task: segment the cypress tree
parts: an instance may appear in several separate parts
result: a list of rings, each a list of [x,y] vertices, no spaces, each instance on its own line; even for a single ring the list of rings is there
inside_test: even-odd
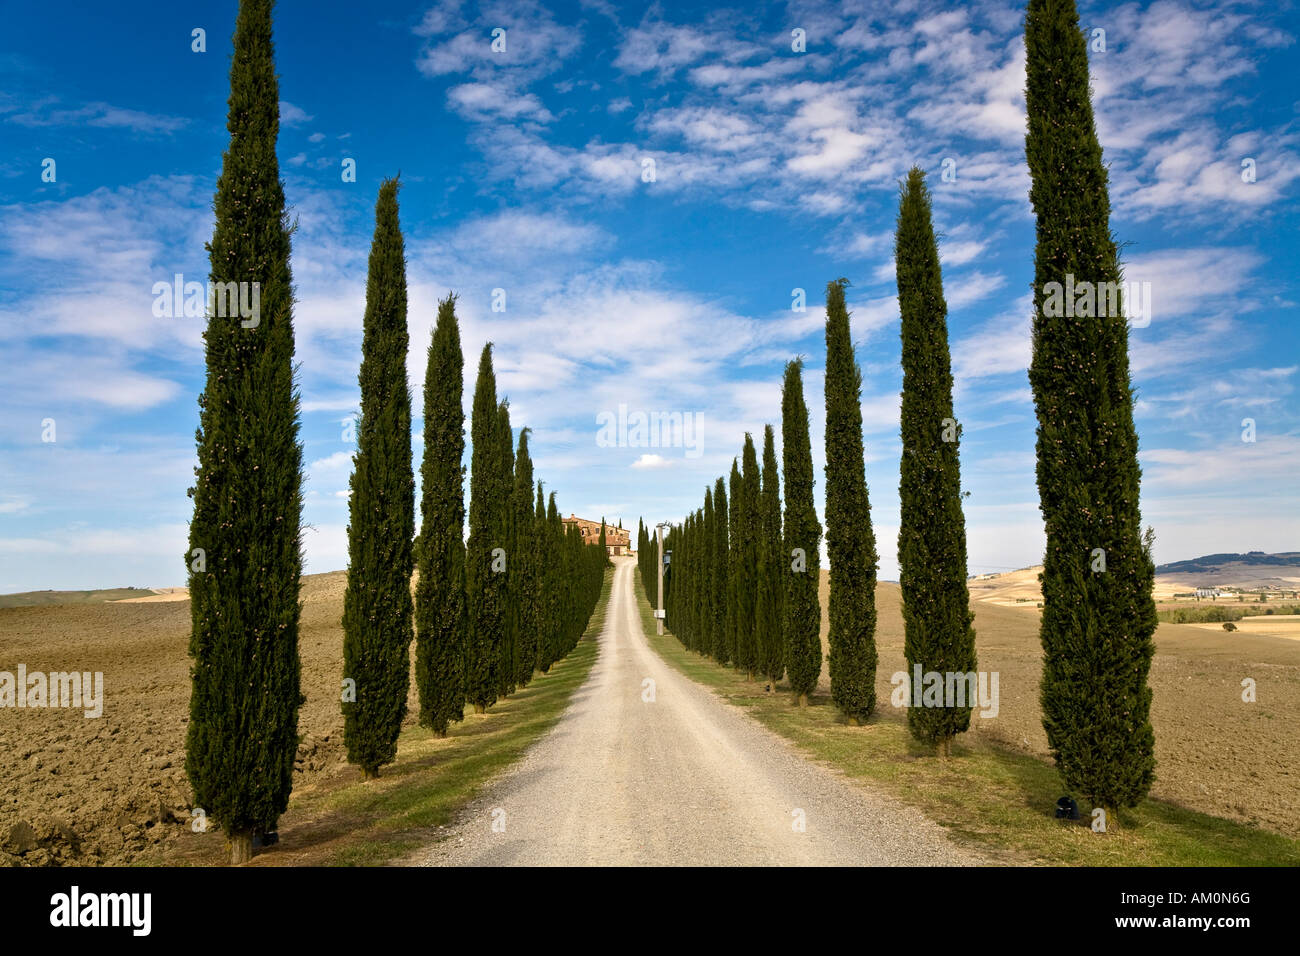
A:
[[[538,668],[545,674],[561,655],[560,646],[562,638],[564,589],[563,571],[563,555],[564,535],[563,524],[556,505],[555,492],[551,492],[547,504],[545,535],[548,546],[548,558],[545,563],[547,623],[545,634],[545,654]]]
[[[683,522],[682,539],[680,546],[681,562],[680,569],[683,573],[681,599],[681,636],[685,645],[688,649],[694,650],[696,645],[694,630],[693,607],[694,556],[693,547],[695,517],[690,513]]]
[[[757,593],[757,644],[760,671],[767,679],[773,692],[786,671],[782,635],[783,593],[780,481],[777,465],[772,427],[766,424],[764,432],[764,445],[761,484],[758,560],[759,582]]]
[[[513,522],[512,559],[516,562],[511,574],[515,595],[515,685],[525,688],[531,679],[538,656],[537,637],[540,626],[539,596],[537,574],[537,561],[533,490],[533,467],[528,446],[529,429],[521,428],[514,463]]]
[[[301,698],[298,635],[301,564],[301,447],[298,439],[299,401],[294,382],[290,237],[276,153],[279,119],[278,85],[274,67],[270,0],[242,0],[236,22],[227,126],[230,136],[214,200],[215,228],[209,245],[211,283],[257,284],[258,310],[255,316],[211,314],[205,332],[206,381],[200,400],[194,508],[186,557],[191,608],[192,689],[186,747],[186,769],[195,801],[230,834],[234,864],[251,859],[253,832],[271,832],[288,803],[298,739],[297,720]]]
[[[554,642],[551,636],[553,621],[551,600],[552,580],[550,569],[554,560],[551,544],[549,524],[542,483],[538,481],[533,529],[534,539],[534,564],[536,571],[538,630],[536,642],[536,670],[546,673],[553,662],[552,650]]]
[[[414,479],[412,470],[410,398],[405,365],[409,342],[404,247],[399,219],[396,178],[382,183],[375,209],[376,222],[370,257],[363,328],[363,354],[359,376],[361,411],[349,502],[349,563],[343,613],[344,678],[354,681],[355,699],[343,699],[344,739],[349,761],[360,766],[365,780],[377,776],[381,766],[394,760],[409,689],[410,645],[413,636],[412,539],[414,532]]]
[[[861,374],[854,355],[844,291],[848,280],[840,279],[827,284],[825,401],[826,405],[826,534],[830,567],[829,623],[829,664],[833,701],[853,724],[869,718],[876,706],[875,678],[877,665],[875,588],[878,563],[865,474],[860,402]]]
[[[503,548],[501,512],[504,502],[502,494],[500,422],[490,342],[482,350],[471,414],[471,461],[469,521],[469,537],[466,554],[466,595],[469,623],[466,663],[466,697],[474,706],[476,713],[482,713],[497,700],[499,685],[499,668],[505,621],[505,578],[494,550]]]
[[[712,486],[706,486],[699,540],[699,579],[700,597],[699,650],[704,656],[713,656],[715,652],[716,624],[718,619],[717,594],[714,578],[714,548],[716,515],[714,507]]]
[[[901,320],[903,384],[901,411],[900,525],[898,549],[909,680],[916,667],[923,673],[964,674],[976,671],[975,635],[967,585],[966,538],[961,501],[959,462],[960,429],[953,415],[951,370],[939,254],[931,219],[930,200],[921,169],[911,169],[900,204],[896,237],[896,272]],[[936,745],[946,758],[952,737],[969,729],[972,701],[912,702],[907,712],[909,728],[915,739]]]
[[[793,360],[785,368],[782,396],[783,459],[785,488],[784,540],[779,568],[784,584],[782,623],[784,653],[791,688],[800,706],[806,706],[809,696],[816,688],[820,675],[821,664],[819,583],[821,527],[816,514],[813,490],[814,480],[807,409],[803,394],[801,360]]]
[[[580,570],[583,565],[583,553],[586,547],[582,540],[579,527],[575,523],[567,526],[564,582],[566,599],[564,611],[565,637],[560,656],[566,656],[576,643],[581,633],[578,620],[581,587]]]
[[[725,627],[726,659],[720,659],[720,663],[731,663],[739,668],[738,646],[740,627],[740,589],[738,574],[741,557],[739,552],[743,547],[743,535],[741,529],[741,478],[738,461],[733,458],[729,482],[726,623]]]
[[[703,607],[704,589],[701,585],[704,575],[704,567],[702,563],[702,550],[700,546],[703,536],[704,515],[702,508],[696,510],[691,517],[690,548],[689,552],[691,572],[690,587],[691,648],[703,654]]]
[[[712,536],[710,561],[711,565],[710,578],[714,596],[713,602],[714,614],[712,625],[713,633],[711,644],[713,654],[718,663],[726,665],[730,660],[726,638],[728,614],[728,558],[729,550],[728,527],[729,509],[724,478],[720,477],[715,482],[713,495],[715,519]]]
[[[746,432],[742,455],[742,473],[740,487],[739,525],[741,537],[739,545],[739,564],[737,578],[737,665],[747,673],[747,679],[752,680],[760,667],[757,643],[757,590],[759,585],[758,570],[760,476],[752,436]]]
[[[1067,786],[1107,810],[1136,805],[1149,791],[1154,778],[1154,735],[1149,718],[1151,692],[1147,682],[1157,619],[1152,594],[1154,568],[1140,532],[1140,479],[1128,357],[1127,323],[1122,308],[1099,308],[1102,291],[1122,279],[1116,244],[1110,230],[1107,175],[1092,113],[1086,48],[1073,1],[1030,0],[1025,23],[1028,130],[1026,146],[1036,224],[1033,353],[1029,374],[1037,415],[1037,480],[1046,532],[1041,629],[1044,663],[1040,692],[1044,726],[1051,751]],[[1052,283],[1071,289],[1080,296],[1079,308],[1054,308]]]
[[[419,572],[415,598],[416,620],[416,678],[420,701],[420,724],[445,737],[450,722],[462,720],[465,698],[466,613],[465,609],[464,468],[463,357],[453,294],[439,302],[437,318],[428,352],[424,392],[424,447],[421,471],[421,531],[417,556]]]
[[[687,515],[682,524],[680,542],[674,549],[675,557],[679,561],[678,570],[682,573],[679,582],[681,584],[679,606],[680,618],[675,628],[687,649],[693,649],[693,623],[691,619],[691,592],[692,566],[691,539],[693,532],[693,515]]]
[[[504,698],[514,693],[516,668],[515,649],[515,636],[518,620],[517,566],[511,564],[519,559],[515,550],[514,527],[514,450],[508,403],[503,399],[498,406],[496,439],[500,456],[497,475],[496,508],[497,540],[505,555],[505,571],[493,571],[503,578],[501,591],[503,602],[501,647],[496,669],[498,697]]]

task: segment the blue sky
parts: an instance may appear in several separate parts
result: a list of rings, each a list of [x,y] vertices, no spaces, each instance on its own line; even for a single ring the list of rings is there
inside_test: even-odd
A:
[[[1044,547],[1033,472],[1034,418],[1027,379],[1033,228],[1024,155],[1022,4],[800,2],[717,6],[511,2],[280,2],[275,25],[282,100],[281,171],[297,223],[293,262],[306,476],[307,571],[344,568],[351,447],[341,424],[355,411],[366,263],[377,184],[400,170],[410,289],[410,380],[418,396],[437,298],[456,290],[470,377],[483,341],[495,342],[498,377],[516,425],[530,425],[536,468],[567,515],[677,520],[765,422],[779,426],[780,371],[788,357],[804,355],[821,505],[824,285],[845,275],[863,387],[867,468],[883,578],[897,578],[899,343],[891,249],[899,180],[913,162],[930,172],[948,303],[972,574],[1037,564]],[[222,155],[234,2],[142,3],[92,10],[26,5],[8,10],[0,67],[0,590],[181,585],[202,365],[202,319],[154,317],[154,283],[206,279],[212,196]],[[1143,519],[1155,527],[1160,562],[1219,551],[1299,549],[1300,293],[1296,282],[1300,112],[1294,68],[1300,17],[1292,3],[1083,3],[1081,25],[1105,31],[1105,50],[1091,53],[1094,96],[1127,279],[1151,283],[1153,320],[1129,333],[1143,466]],[[619,409],[700,416],[700,450],[601,446],[597,417]],[[205,29],[207,52],[191,51],[193,28]],[[356,160],[357,182],[342,181],[343,159]],[[791,310],[795,288],[807,290],[806,311]],[[493,289],[505,289],[506,311],[492,312]],[[505,52],[490,49],[495,27],[505,29]],[[806,52],[792,50],[793,29],[805,31]],[[1255,420],[1255,442],[1242,441],[1244,418]],[[1243,182],[1242,160],[1254,159],[1255,182]]]

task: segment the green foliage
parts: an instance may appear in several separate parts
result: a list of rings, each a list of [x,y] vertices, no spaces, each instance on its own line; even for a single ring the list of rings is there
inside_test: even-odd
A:
[[[416,591],[416,678],[420,702],[420,724],[445,736],[450,722],[462,720],[465,700],[466,612],[465,608],[464,469],[463,359],[453,294],[439,302],[436,324],[428,350],[424,394],[424,449],[421,470],[421,531],[417,556],[419,573]]]
[[[302,493],[298,395],[294,383],[290,235],[276,153],[280,99],[273,56],[270,0],[243,0],[236,23],[227,127],[230,134],[214,199],[215,227],[209,246],[211,282],[259,283],[260,309],[255,327],[243,328],[240,316],[209,316],[204,336],[206,375],[196,439],[198,457],[186,564],[191,605],[192,691],[186,745],[186,769],[196,804],[233,835],[272,830],[288,803],[298,739],[297,720],[301,698],[298,644]]]
[[[504,601],[501,632],[500,654],[495,666],[495,673],[499,698],[509,697],[515,691],[515,634],[517,626],[517,594],[515,588],[518,568],[514,565],[518,558],[515,548],[514,481],[514,462],[513,435],[509,415],[508,401],[502,400],[498,405],[495,437],[499,459],[495,497],[495,507],[498,522],[497,545],[504,553],[504,569],[498,570],[501,554],[494,558],[494,573],[502,578],[502,593]],[[528,484],[531,490],[531,474]]]
[[[975,636],[966,580],[966,536],[961,501],[959,462],[960,429],[954,421],[951,368],[939,255],[923,173],[915,166],[910,172],[901,200],[895,244],[896,272],[901,320],[903,383],[901,410],[900,527],[898,549],[905,632],[904,649],[910,675],[919,664],[922,672],[968,673],[976,670]],[[908,710],[908,726],[915,739],[938,744],[969,728],[972,701],[962,706],[925,706],[914,700]]]
[[[1037,415],[1037,477],[1047,542],[1042,578],[1044,603],[1041,632],[1045,660],[1040,690],[1044,726],[1051,751],[1067,787],[1098,806],[1134,806],[1148,793],[1154,777],[1154,736],[1149,718],[1151,695],[1147,679],[1154,648],[1155,609],[1151,594],[1155,569],[1142,541],[1139,506],[1140,481],[1127,348],[1127,324],[1122,312],[1095,317],[1049,316],[1042,307],[1050,283],[1116,283],[1122,278],[1115,241],[1110,231],[1107,174],[1093,119],[1085,42],[1072,0],[1030,0],[1025,20],[1027,129],[1026,147],[1037,236],[1034,289],[1033,354],[1029,374]],[[1092,571],[1092,553],[1104,549],[1105,571]]]
[[[541,626],[541,616],[538,563],[544,555],[536,547],[538,521],[534,508],[533,487],[533,467],[528,445],[529,429],[521,427],[514,462],[514,484],[512,498],[512,516],[509,583],[514,611],[512,631],[514,682],[520,688],[527,686],[532,677],[538,657],[538,636]]]
[[[821,611],[819,597],[821,527],[815,510],[813,469],[807,409],[803,395],[802,362],[794,359],[785,367],[782,394],[783,465],[785,489],[784,539],[779,568],[784,584],[782,626],[785,662],[792,691],[799,698],[815,690],[820,675],[822,656],[820,637]]]
[[[738,461],[733,459],[728,485],[728,535],[726,609],[724,640],[725,646],[718,657],[719,663],[739,663],[739,635],[742,628],[740,597],[742,589],[739,582],[739,553],[743,540],[741,528],[741,477]]]
[[[704,505],[700,513],[701,517],[697,549],[698,557],[696,573],[696,585],[699,594],[698,649],[704,656],[714,655],[719,628],[719,594],[715,584],[715,542],[717,517],[714,506],[713,488],[706,485]]]
[[[849,318],[844,295],[845,279],[829,282],[826,294],[826,339],[827,353],[825,379],[826,425],[826,534],[830,567],[829,622],[829,663],[832,697],[837,707],[850,719],[865,720],[876,707],[875,677],[877,668],[875,587],[878,562],[865,475],[860,402],[861,376],[852,345]]]
[[[349,501],[349,563],[343,613],[343,677],[355,681],[355,699],[343,700],[344,738],[349,761],[360,766],[367,777],[377,774],[380,766],[393,762],[408,697],[413,615],[411,587],[414,522],[414,480],[412,469],[410,398],[406,374],[408,339],[404,244],[399,221],[396,179],[382,183],[375,208],[375,227],[369,263],[360,373],[361,412]]]
[[[720,664],[726,664],[729,660],[726,636],[728,597],[728,528],[729,512],[725,478],[719,477],[715,483],[713,491],[714,520],[711,531],[711,545],[709,553],[709,586],[712,591],[712,607],[711,636],[709,641],[711,652]]]
[[[546,545],[547,557],[544,563],[546,622],[543,632],[539,637],[539,670],[544,673],[562,656],[564,586],[562,552],[564,541],[563,523],[559,515],[554,492],[548,498],[545,522],[541,536]]]
[[[500,569],[500,549],[505,549],[505,515],[507,499],[503,493],[501,425],[489,342],[482,350],[471,415],[471,459],[469,533],[466,555],[466,592],[469,623],[466,663],[466,698],[477,707],[484,710],[496,701],[500,688],[500,665],[506,618],[505,572]]]
[[[773,428],[767,424],[764,431],[764,444],[759,511],[757,558],[758,583],[756,597],[756,641],[759,673],[770,681],[773,689],[784,674],[785,662],[782,632],[783,600],[783,554],[781,521],[780,478],[776,458]]]
[[[546,507],[542,483],[538,481],[534,520],[535,550],[539,595],[538,600],[539,626],[537,638],[537,670],[546,674],[556,659],[556,649],[558,642],[555,636],[557,625],[557,608],[554,536],[552,520],[559,520],[552,494],[550,511]]]
[[[752,436],[746,432],[742,455],[739,519],[740,536],[733,543],[738,559],[737,588],[737,653],[736,664],[752,679],[759,669],[759,659],[757,639],[757,592],[759,585],[759,501],[761,492],[759,468]]]

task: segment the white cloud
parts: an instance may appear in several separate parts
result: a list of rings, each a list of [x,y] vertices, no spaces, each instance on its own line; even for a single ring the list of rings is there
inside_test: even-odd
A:
[[[670,460],[658,454],[647,453],[641,455],[632,463],[631,467],[639,469],[659,469],[669,467],[674,463]]]
[[[311,121],[314,117],[301,108],[285,100],[279,101],[280,121],[282,126],[292,127]]]

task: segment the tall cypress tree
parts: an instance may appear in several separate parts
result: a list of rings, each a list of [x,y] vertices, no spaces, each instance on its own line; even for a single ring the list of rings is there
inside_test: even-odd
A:
[[[564,528],[556,503],[555,492],[550,492],[547,505],[545,531],[549,554],[546,563],[546,604],[548,615],[548,624],[545,635],[545,653],[538,668],[545,674],[562,655],[561,646],[563,635],[564,611]]]
[[[791,688],[800,706],[805,706],[819,679],[821,666],[819,581],[821,527],[816,514],[813,490],[814,480],[807,409],[803,394],[801,360],[793,360],[785,368],[782,396],[783,459],[785,488],[784,542],[781,551],[779,569],[784,583],[782,623],[784,654]]]
[[[960,429],[953,415],[951,370],[939,254],[931,219],[930,200],[921,169],[911,169],[900,203],[895,246],[896,273],[901,321],[903,384],[901,410],[900,527],[898,549],[908,671],[968,674],[976,670],[975,636],[967,586],[966,537],[961,501],[959,462]],[[947,757],[952,737],[969,729],[972,702],[912,700],[908,712],[909,729],[916,739],[937,745],[941,754]]]
[[[542,484],[539,480],[537,487],[533,531],[535,540],[534,561],[537,574],[537,601],[538,627],[536,657],[536,669],[543,673],[547,672],[554,660],[553,654],[554,640],[552,636],[554,625],[552,598],[553,581],[551,568],[554,562],[547,511]]]
[[[437,319],[428,351],[424,395],[424,447],[421,471],[421,530],[417,558],[419,571],[416,592],[416,678],[420,701],[420,724],[445,737],[449,723],[462,720],[465,701],[466,612],[465,608],[464,467],[463,357],[453,294],[439,302]]]
[[[737,577],[737,665],[746,672],[748,679],[752,680],[759,668],[757,607],[759,538],[759,516],[760,478],[756,452],[751,434],[746,433],[742,454],[742,466],[739,523],[741,538],[739,545],[739,565]]]
[[[743,548],[743,534],[741,530],[741,476],[737,459],[733,458],[731,471],[729,476],[727,578],[726,622],[725,627],[726,659],[719,658],[721,663],[729,662],[736,666],[740,666],[738,647],[741,615],[740,598],[741,588],[738,579],[741,557],[740,552]]]
[[[689,613],[691,624],[691,649],[703,653],[703,633],[702,626],[704,589],[700,586],[703,578],[702,551],[699,545],[703,538],[703,527],[704,517],[702,509],[697,509],[691,516],[690,526],[689,553],[691,574],[690,579],[690,602]]]
[[[540,626],[540,613],[538,605],[537,556],[533,496],[533,467],[528,446],[529,429],[521,428],[514,463],[513,516],[511,558],[515,563],[511,572],[515,604],[515,685],[525,688],[531,679],[537,660],[537,637]]]
[[[188,654],[194,659],[185,767],[196,802],[230,834],[234,864],[251,859],[253,833],[273,831],[288,802],[298,738],[297,719],[301,697],[298,647],[302,452],[298,437],[299,401],[294,382],[290,237],[276,153],[279,119],[278,85],[274,65],[270,0],[242,0],[236,23],[227,127],[230,135],[214,200],[215,226],[209,249],[211,283],[246,283],[250,301],[256,283],[259,308],[255,316],[210,314],[204,336],[207,371],[196,438],[198,462],[187,561],[192,623]]]
[[[466,593],[469,627],[466,661],[466,697],[474,706],[476,713],[482,713],[497,700],[499,667],[505,622],[505,579],[494,551],[503,548],[501,513],[504,502],[502,494],[500,423],[490,342],[482,350],[471,413],[471,457],[469,531],[466,555]]]
[[[1037,480],[1047,540],[1042,577],[1044,605],[1041,623],[1044,667],[1040,691],[1044,726],[1051,750],[1066,785],[1105,809],[1136,805],[1149,791],[1154,778],[1154,735],[1149,719],[1151,692],[1147,682],[1157,621],[1152,595],[1154,567],[1141,538],[1139,505],[1140,480],[1128,358],[1127,324],[1122,308],[1086,308],[1085,294],[1101,300],[1101,291],[1121,279],[1116,243],[1110,231],[1107,175],[1092,113],[1085,42],[1072,0],[1030,0],[1025,23],[1028,130],[1026,145],[1036,223],[1033,353],[1029,374],[1037,415]],[[1081,308],[1053,308],[1052,293],[1073,286]]]
[[[825,401],[826,405],[826,534],[830,567],[829,623],[829,664],[833,701],[853,724],[871,716],[876,704],[875,678],[877,665],[875,588],[878,563],[865,473],[860,400],[861,376],[854,353],[844,292],[848,280],[840,279],[827,284]]]
[[[714,578],[715,567],[713,562],[716,513],[714,509],[712,486],[706,486],[706,490],[699,539],[699,587],[701,593],[699,631],[699,651],[706,656],[711,656],[715,653],[714,644],[716,638],[717,600]]]
[[[757,645],[760,671],[767,679],[773,692],[786,671],[782,635],[783,595],[780,477],[777,465],[772,425],[765,425],[761,485],[758,558],[759,582],[757,593]]]
[[[411,583],[414,524],[414,479],[412,470],[410,401],[405,364],[409,344],[404,244],[399,221],[396,178],[382,183],[375,208],[376,222],[370,257],[363,328],[363,354],[359,376],[361,411],[349,502],[349,563],[343,614],[344,678],[354,681],[355,699],[345,698],[342,704],[347,760],[360,766],[365,780],[377,776],[381,766],[394,760],[409,689],[410,645],[413,635]]]
[[[728,560],[729,548],[728,527],[729,509],[724,477],[719,477],[715,482],[713,495],[715,518],[711,548],[711,584],[714,594],[713,604],[714,608],[712,652],[718,663],[726,665],[730,660],[726,637],[728,614]]]
[[[515,588],[517,567],[511,567],[517,558],[514,548],[514,520],[513,495],[514,449],[508,402],[503,400],[499,403],[496,438],[500,457],[498,465],[495,501],[498,546],[505,552],[505,568],[501,571],[494,559],[493,572],[503,579],[501,591],[503,603],[501,648],[495,670],[499,698],[503,698],[513,694],[515,689],[515,633],[517,625],[518,597]]]

